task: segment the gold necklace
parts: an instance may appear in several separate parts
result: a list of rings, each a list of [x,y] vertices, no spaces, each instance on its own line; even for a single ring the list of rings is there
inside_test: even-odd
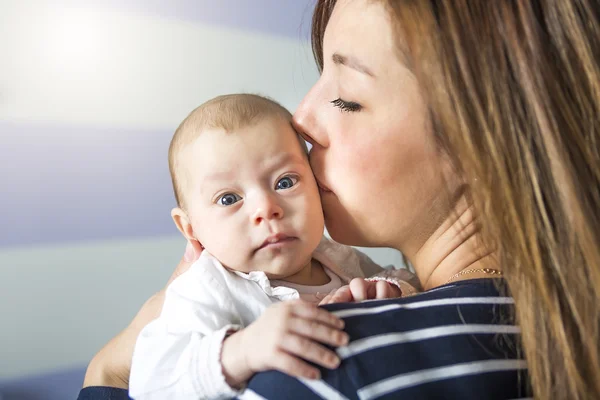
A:
[[[480,272],[486,274],[502,276],[503,275],[502,271],[498,270],[499,269],[485,268],[480,268],[478,269],[464,270],[452,276],[445,284],[447,284],[451,282],[455,279],[461,276],[466,274]]]

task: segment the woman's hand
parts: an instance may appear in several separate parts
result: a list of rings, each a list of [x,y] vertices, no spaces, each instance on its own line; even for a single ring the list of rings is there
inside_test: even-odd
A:
[[[159,316],[164,302],[165,289],[162,289],[146,301],[129,326],[108,342],[94,357],[88,366],[85,377],[83,387],[94,386],[106,386],[127,389],[129,385],[129,378],[133,351],[137,338],[143,327]],[[184,256],[173,273],[166,286],[177,277],[187,270],[199,256],[202,250],[197,242],[193,245],[188,242]]]
[[[344,286],[332,292],[322,299],[319,305],[348,302],[357,302],[374,299],[382,299],[397,298],[402,296],[402,292],[399,287],[394,284],[389,283],[383,280],[374,281],[361,278],[354,278],[349,285]]]
[[[305,301],[298,300],[278,303],[269,307],[261,317],[247,327],[229,336],[223,343],[221,358],[223,372],[229,385],[238,388],[257,372],[273,369],[278,370],[292,376],[310,379],[320,379],[320,369],[310,365],[306,361],[334,370],[339,365],[340,359],[333,351],[325,347],[321,343],[336,347],[346,345],[349,339],[348,334],[342,331],[344,324],[342,320],[329,312]]]

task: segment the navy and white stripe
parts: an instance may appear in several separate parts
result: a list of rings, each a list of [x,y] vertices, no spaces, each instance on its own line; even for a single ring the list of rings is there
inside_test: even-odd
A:
[[[405,299],[366,302],[358,304],[339,304],[327,306],[334,314],[344,318],[351,340],[349,345],[336,349],[343,362],[337,370],[322,370],[322,381],[298,380],[274,371],[258,374],[249,382],[248,391],[254,398],[273,399],[353,399],[362,400],[394,398],[409,399],[438,398],[483,399],[509,399],[528,398],[526,367],[517,350],[519,328],[510,322],[514,304],[512,298],[501,296],[491,280],[482,279],[460,282]]]

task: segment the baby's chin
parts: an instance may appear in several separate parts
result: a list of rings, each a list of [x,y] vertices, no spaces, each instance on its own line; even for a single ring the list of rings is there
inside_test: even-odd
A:
[[[256,260],[253,262],[255,270],[264,271],[269,279],[282,280],[299,273],[307,266],[311,259],[311,254],[306,257],[302,257],[299,255],[280,254],[267,260],[260,261]],[[298,260],[302,260],[306,258],[306,262],[298,262]]]

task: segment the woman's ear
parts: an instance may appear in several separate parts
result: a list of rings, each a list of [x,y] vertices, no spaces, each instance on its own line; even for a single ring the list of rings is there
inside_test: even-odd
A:
[[[198,240],[195,235],[192,225],[186,212],[178,207],[172,210],[171,213],[174,222],[178,229],[193,247],[196,255],[200,254],[203,248],[202,244]]]

